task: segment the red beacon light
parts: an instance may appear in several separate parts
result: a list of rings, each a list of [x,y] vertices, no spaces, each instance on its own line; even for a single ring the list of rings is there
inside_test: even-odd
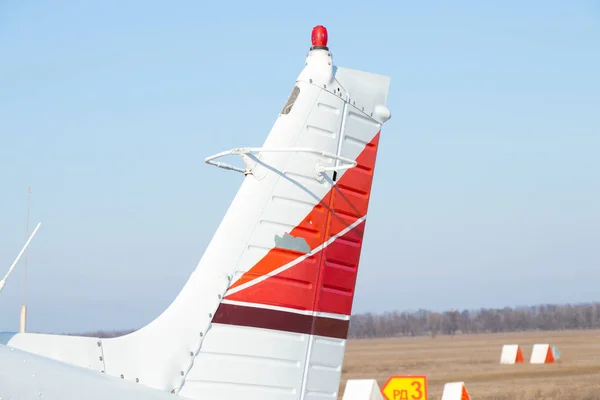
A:
[[[327,44],[328,40],[328,35],[327,30],[323,25],[318,25],[313,28],[311,37],[312,43],[311,50],[316,49],[323,49],[328,50]]]

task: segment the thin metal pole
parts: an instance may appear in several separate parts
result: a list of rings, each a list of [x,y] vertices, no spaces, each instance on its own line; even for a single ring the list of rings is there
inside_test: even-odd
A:
[[[25,306],[27,303],[27,276],[28,254],[28,249],[26,249],[25,256],[24,277],[24,296],[23,305]],[[29,186],[28,191],[28,199],[27,220],[26,232],[27,236],[29,236],[29,232],[30,210],[30,204],[31,186]]]

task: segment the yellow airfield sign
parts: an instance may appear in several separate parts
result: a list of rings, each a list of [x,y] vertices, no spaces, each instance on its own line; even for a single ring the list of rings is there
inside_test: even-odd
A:
[[[382,393],[387,400],[427,400],[427,380],[426,376],[391,376],[381,389]]]

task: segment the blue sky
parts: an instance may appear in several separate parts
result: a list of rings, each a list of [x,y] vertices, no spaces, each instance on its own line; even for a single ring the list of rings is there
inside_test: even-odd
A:
[[[600,301],[600,74],[600,4],[594,1],[410,2],[333,2],[177,2],[135,1],[121,2],[13,1],[0,2],[0,267],[2,276],[26,239],[27,187],[32,186],[31,229],[41,220],[43,224],[29,251],[28,298],[30,331],[56,332],[132,328],[146,324],[166,308],[191,274],[241,182],[240,176],[205,165],[205,156],[233,147],[261,145],[304,64],[313,25],[322,24],[329,29],[330,47],[337,65],[390,75],[392,82],[388,105],[393,116],[383,129],[354,311],[498,307],[547,302]],[[0,295],[0,330],[18,330],[18,310],[23,298],[23,262]]]

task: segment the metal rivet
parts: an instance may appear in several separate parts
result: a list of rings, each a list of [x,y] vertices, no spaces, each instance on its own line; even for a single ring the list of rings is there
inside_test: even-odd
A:
[[[184,371],[181,371],[181,376],[184,376]]]
[[[97,343],[98,348],[99,347],[101,346],[101,342],[99,340]]]
[[[322,85],[325,87],[323,88],[326,88],[326,84]]]
[[[223,297],[219,294],[218,297],[220,299]]]
[[[190,352],[190,356],[192,356],[193,358],[194,354],[193,352],[192,352]]]
[[[101,357],[100,355],[99,360],[102,361],[103,359],[102,355]]]
[[[122,380],[124,377],[124,375],[122,374],[120,376]]]
[[[136,383],[139,383],[139,378],[136,378]]]
[[[211,313],[209,313],[209,318],[212,318],[213,316],[213,314]]]
[[[201,338],[203,335],[203,333],[201,331],[200,334],[199,334]]]
[[[309,79],[309,83],[313,83],[313,80],[311,79]]]

